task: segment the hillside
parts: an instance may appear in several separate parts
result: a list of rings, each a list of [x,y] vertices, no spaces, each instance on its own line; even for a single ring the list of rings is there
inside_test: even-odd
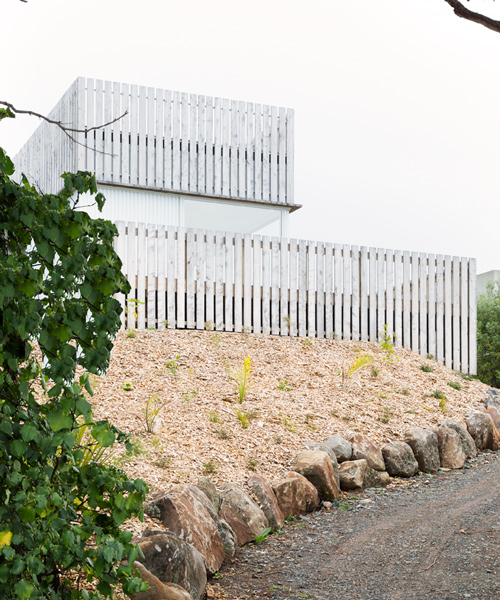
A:
[[[131,477],[142,477],[149,484],[151,494],[177,483],[194,482],[207,474],[216,484],[227,481],[243,483],[253,470],[271,478],[279,477],[308,440],[320,441],[336,432],[346,436],[356,432],[366,433],[379,445],[398,438],[410,427],[433,427],[445,418],[458,419],[484,401],[488,387],[477,380],[470,381],[431,359],[425,359],[408,350],[396,349],[391,356],[376,343],[290,338],[205,331],[146,331],[132,333],[120,332],[114,346],[110,367],[106,377],[93,378],[95,393],[93,400],[95,418],[107,418],[134,437],[134,453],[118,456],[119,463]],[[237,390],[231,375],[242,369],[245,358],[250,358],[251,382],[243,402],[239,405]],[[342,386],[341,369],[347,370],[365,351],[373,355],[373,363],[360,369]],[[146,432],[144,412],[148,401],[160,408],[152,434]],[[445,400],[430,396],[437,390],[443,392]],[[242,420],[248,419],[247,429],[237,416],[238,410]],[[450,388],[449,382],[456,382],[461,389]],[[421,365],[427,365],[431,370],[423,372]]]

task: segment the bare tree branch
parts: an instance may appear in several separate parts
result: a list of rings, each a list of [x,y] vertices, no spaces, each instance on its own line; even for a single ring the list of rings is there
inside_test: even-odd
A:
[[[497,21],[479,13],[474,12],[468,9],[458,0],[445,0],[453,9],[457,16],[481,25],[500,34],[500,21]]]

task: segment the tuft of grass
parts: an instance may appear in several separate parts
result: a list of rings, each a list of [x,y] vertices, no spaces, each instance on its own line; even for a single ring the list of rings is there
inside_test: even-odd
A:
[[[311,339],[307,338],[306,339],[302,339],[301,342],[304,350],[306,350],[312,347],[313,343]]]
[[[260,543],[266,539],[269,535],[271,533],[272,529],[271,527],[268,527],[259,535],[255,537],[255,542],[256,544]]]
[[[223,440],[229,439],[230,435],[225,429],[221,428],[217,430],[216,429],[216,433],[219,438]]]
[[[188,403],[196,398],[199,393],[199,387],[197,387],[182,393],[182,398],[185,403]]]
[[[392,356],[394,352],[393,333],[388,331],[388,326],[389,325],[385,324],[381,333],[380,331],[380,336],[379,343],[381,348],[385,353],[385,357],[382,359],[386,362],[393,362],[393,358]]]
[[[286,380],[280,380],[278,386],[279,389],[285,391],[289,391],[292,389],[292,385]]]
[[[134,388],[133,387],[132,383],[128,382],[127,382],[122,386],[122,390],[125,391],[130,391]]]
[[[451,381],[447,383],[448,386],[458,391],[462,390],[462,385],[458,382],[455,381]]]
[[[384,405],[382,413],[377,419],[378,421],[382,423],[387,424],[389,423],[394,411],[394,409],[390,407]]]
[[[430,354],[431,353],[428,353],[426,358],[428,359],[426,360],[434,360],[434,355]]]
[[[248,414],[238,410],[236,415],[241,424],[243,429],[247,429],[250,423],[250,417]]]
[[[135,331],[129,328],[127,331],[127,338],[135,338],[136,334]]]
[[[432,366],[427,364],[422,364],[421,366],[420,364],[420,369],[424,372],[429,373],[434,371],[432,370],[434,370]]]
[[[219,422],[219,417],[216,411],[209,411],[209,418],[210,422],[217,423]]]
[[[203,469],[206,474],[213,474],[217,472],[218,468],[218,466],[216,462],[211,459],[210,460],[202,464]]]
[[[404,388],[397,393],[399,393],[405,396],[409,396],[411,395],[410,391],[406,388]]]
[[[416,410],[414,409],[409,409],[405,412],[411,414],[416,414]]]
[[[370,374],[372,378],[377,378],[380,373],[380,368],[376,367],[377,366],[372,366]]]
[[[447,405],[448,400],[446,399],[448,398],[444,397],[440,399],[439,403],[439,407],[440,409],[444,414],[448,412]]]
[[[181,357],[180,355],[176,355],[175,358],[171,359],[165,363],[165,367],[169,372],[175,376],[179,367],[179,361]]]
[[[472,381],[478,379],[478,377],[474,375],[467,373],[461,372],[457,372],[458,377],[459,376],[466,381]]]
[[[248,469],[252,471],[256,471],[257,467],[259,463],[259,460],[253,457],[248,457],[246,461],[246,465]]]
[[[145,406],[143,410],[143,414],[145,427],[147,433],[153,433],[155,424],[159,413],[164,406],[156,395],[148,399]]]
[[[296,424],[294,420],[289,419],[285,416],[282,417],[282,418],[284,426],[291,432],[294,433],[298,432],[297,431]]]
[[[362,368],[372,363],[373,363],[374,359],[372,355],[366,352],[361,352],[355,360],[347,367],[344,362],[341,369],[342,386],[345,391],[348,388],[353,376]]]
[[[445,393],[440,390],[436,389],[431,395],[431,397],[438,399],[446,399]]]
[[[231,378],[234,382],[237,390],[238,396],[238,401],[241,405],[247,393],[249,387],[251,383],[251,357],[246,357],[241,368],[237,370],[233,370],[230,375]]]

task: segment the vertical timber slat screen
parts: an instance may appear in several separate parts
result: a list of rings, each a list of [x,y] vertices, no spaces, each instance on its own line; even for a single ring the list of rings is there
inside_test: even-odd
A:
[[[122,326],[133,328],[183,328],[252,332],[278,335],[377,341],[386,325],[397,346],[414,350],[424,356],[431,355],[454,370],[476,373],[476,264],[474,259],[298,240],[283,239],[218,232],[117,222],[119,234],[115,246],[132,289],[128,297],[118,298],[123,307]]]

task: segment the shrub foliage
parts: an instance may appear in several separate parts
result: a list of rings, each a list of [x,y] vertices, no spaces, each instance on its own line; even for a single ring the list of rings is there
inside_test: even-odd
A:
[[[131,515],[141,515],[147,485],[141,480],[130,481],[121,469],[88,459],[88,446],[111,447],[116,442],[128,443],[128,437],[106,421],[95,421],[85,393],[92,394],[88,373],[101,374],[107,368],[113,338],[118,330],[120,306],[112,294],[128,291],[128,284],[121,272],[121,263],[113,249],[114,225],[101,219],[92,220],[86,212],[73,210],[82,194],[93,195],[100,209],[104,200],[91,173],[64,174],[60,194],[41,194],[23,177],[20,184],[13,180],[13,163],[0,147],[0,596],[7,599],[95,599],[112,595],[112,585],[120,582],[126,594],[145,588],[131,567],[139,548],[131,543],[132,534],[119,528]],[[83,581],[93,581],[95,591],[89,592],[82,588]],[[0,120],[14,115],[8,110],[0,109]],[[84,425],[92,436],[77,435]]]
[[[478,375],[481,381],[497,388],[500,387],[500,285],[497,281],[496,285],[492,283],[488,285],[486,293],[479,296],[478,300],[477,311],[478,329],[477,333],[478,351]]]

